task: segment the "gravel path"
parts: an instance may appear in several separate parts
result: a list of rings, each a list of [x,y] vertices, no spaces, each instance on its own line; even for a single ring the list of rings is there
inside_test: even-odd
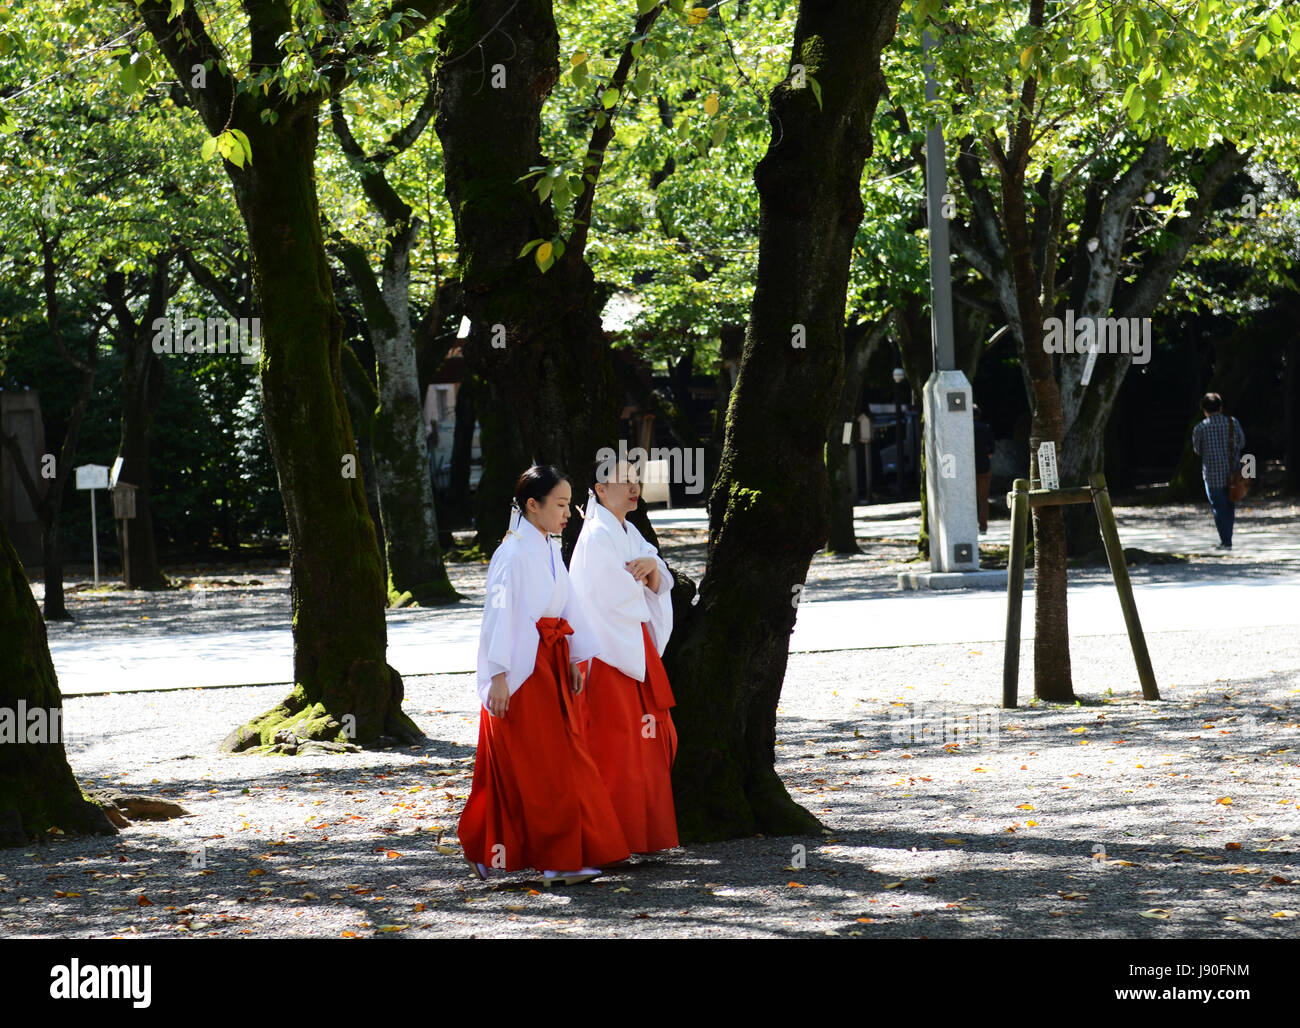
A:
[[[0,935],[21,937],[110,936],[361,937],[390,932],[424,936],[705,936],[1294,937],[1300,915],[1300,776],[1295,757],[1300,745],[1300,642],[1263,631],[1211,637],[1164,634],[1150,640],[1165,702],[1143,703],[1123,640],[1088,636],[1075,642],[1076,689],[1084,705],[997,710],[1002,647],[937,646],[794,656],[787,676],[779,725],[778,768],[796,796],[819,816],[830,834],[816,839],[749,839],[692,847],[612,873],[596,884],[548,892],[526,873],[485,884],[468,875],[453,834],[467,792],[476,730],[470,675],[408,679],[406,708],[431,738],[425,747],[339,757],[267,758],[216,755],[215,746],[233,724],[272,705],[284,690],[268,687],[68,698],[69,757],[86,787],[115,787],[173,797],[193,816],[130,826],[116,839],[67,839],[0,853]],[[1245,660],[1249,669],[1225,681],[1218,670]]]
[[[501,936],[790,937],[1295,937],[1300,926],[1300,631],[1154,633],[1148,641],[1164,701],[1143,703],[1124,637],[1079,636],[1071,644],[1078,705],[998,710],[1003,647],[995,642],[792,655],[779,711],[777,767],[794,794],[827,828],[822,837],[745,839],[680,849],[612,872],[594,884],[547,891],[528,873],[484,883],[469,875],[454,832],[469,786],[477,722],[471,675],[408,677],[406,709],[430,737],[424,746],[330,757],[265,758],[218,754],[215,747],[234,725],[280,700],[284,686],[67,697],[70,761],[84,785],[166,796],[183,804],[190,817],[133,824],[115,838],[67,839],[0,852],[0,937],[208,936],[239,937]],[[283,624],[286,580],[264,568],[213,589],[199,612],[179,610],[172,597],[74,595],[75,631],[152,630],[205,621],[225,603]],[[851,588],[884,588],[899,555],[874,544],[872,555],[847,561],[819,558],[807,592]],[[1294,582],[1294,566],[1228,559],[1196,566]],[[1187,574],[1182,564],[1137,569],[1143,575]],[[1033,656],[1028,642],[1022,650],[1022,690],[1027,688]]]

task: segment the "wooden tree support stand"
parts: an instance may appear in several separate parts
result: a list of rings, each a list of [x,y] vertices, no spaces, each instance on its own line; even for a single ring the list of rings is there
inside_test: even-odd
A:
[[[1017,708],[1021,619],[1030,508],[1092,502],[1095,508],[1108,561],[1117,590],[1144,697],[1147,701],[1160,699],[1148,650],[1142,630],[1113,510],[1104,476],[1098,473],[1089,476],[1089,486],[1054,489],[1030,489],[1028,479],[1016,479],[1008,498],[1011,510],[1011,537],[1008,564],[1008,601],[1005,643],[1002,708]]]

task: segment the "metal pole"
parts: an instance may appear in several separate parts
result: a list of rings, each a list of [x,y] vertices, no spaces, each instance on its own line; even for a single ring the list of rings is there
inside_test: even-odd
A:
[[[1025,552],[1028,530],[1029,500],[1029,480],[1015,479],[1011,499],[1011,534],[1008,558],[1008,601],[1004,655],[1003,693],[1002,704],[1003,708],[1016,708],[1017,704],[1021,619],[1026,559]]]
[[[94,574],[94,583],[97,588],[99,582],[99,572],[97,538],[96,490],[91,488],[92,510],[92,543]]]
[[[1117,589],[1145,700],[1160,699],[1150,658],[1142,630],[1113,510],[1103,473],[1096,473],[1089,476],[1095,506],[1108,560]]]
[[[937,122],[928,127],[926,139],[926,165],[925,169],[931,294],[932,298],[932,344],[935,371],[956,370],[953,328],[949,231],[948,221],[943,215],[946,186],[946,158],[942,127]],[[929,102],[937,97],[937,86],[932,77],[934,61],[925,61],[925,97]],[[927,53],[935,44],[928,30],[923,32],[923,51]]]
[[[903,496],[903,442],[904,436],[902,420],[901,395],[901,382],[895,381],[894,395],[895,409],[895,448],[896,492],[897,498],[901,500]]]

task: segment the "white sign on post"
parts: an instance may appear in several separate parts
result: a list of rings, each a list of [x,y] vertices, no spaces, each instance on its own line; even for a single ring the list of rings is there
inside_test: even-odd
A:
[[[1055,445],[1053,441],[1043,441],[1038,448],[1038,458],[1039,482],[1040,488],[1054,490],[1059,488],[1059,481]]]
[[[97,518],[95,490],[109,488],[110,469],[106,466],[89,464],[75,468],[75,482],[77,490],[90,490],[92,501],[92,546],[94,570],[94,582],[97,587],[99,583],[99,574],[97,540]],[[113,470],[114,479],[120,468],[121,460],[119,459]]]
[[[77,490],[109,489],[109,475],[110,469],[106,466],[88,464],[75,468],[75,482]]]

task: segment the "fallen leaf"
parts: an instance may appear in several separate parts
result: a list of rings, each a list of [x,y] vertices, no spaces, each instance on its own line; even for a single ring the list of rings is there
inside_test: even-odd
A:
[[[1167,919],[1171,916],[1171,911],[1161,908],[1155,908],[1140,912],[1140,916],[1155,919]]]
[[[906,879],[895,882],[887,883],[882,886],[883,889],[892,889],[897,888],[902,886],[906,880]]]
[[[1232,798],[1224,796],[1219,798],[1215,801],[1217,804],[1228,805],[1232,805]]]
[[[806,886],[794,881],[790,881],[787,886],[789,888],[805,888]]]
[[[1242,850],[1242,844],[1233,842],[1230,842],[1225,845],[1225,850]]]
[[[396,859],[401,857],[400,852],[393,850],[388,850],[386,853],[386,857],[389,859]]]
[[[1016,809],[1029,810],[1033,810],[1035,809],[1033,805],[1026,803],[1017,805]]]
[[[143,893],[137,897],[137,904],[140,906],[155,905],[152,901],[147,898]]]

